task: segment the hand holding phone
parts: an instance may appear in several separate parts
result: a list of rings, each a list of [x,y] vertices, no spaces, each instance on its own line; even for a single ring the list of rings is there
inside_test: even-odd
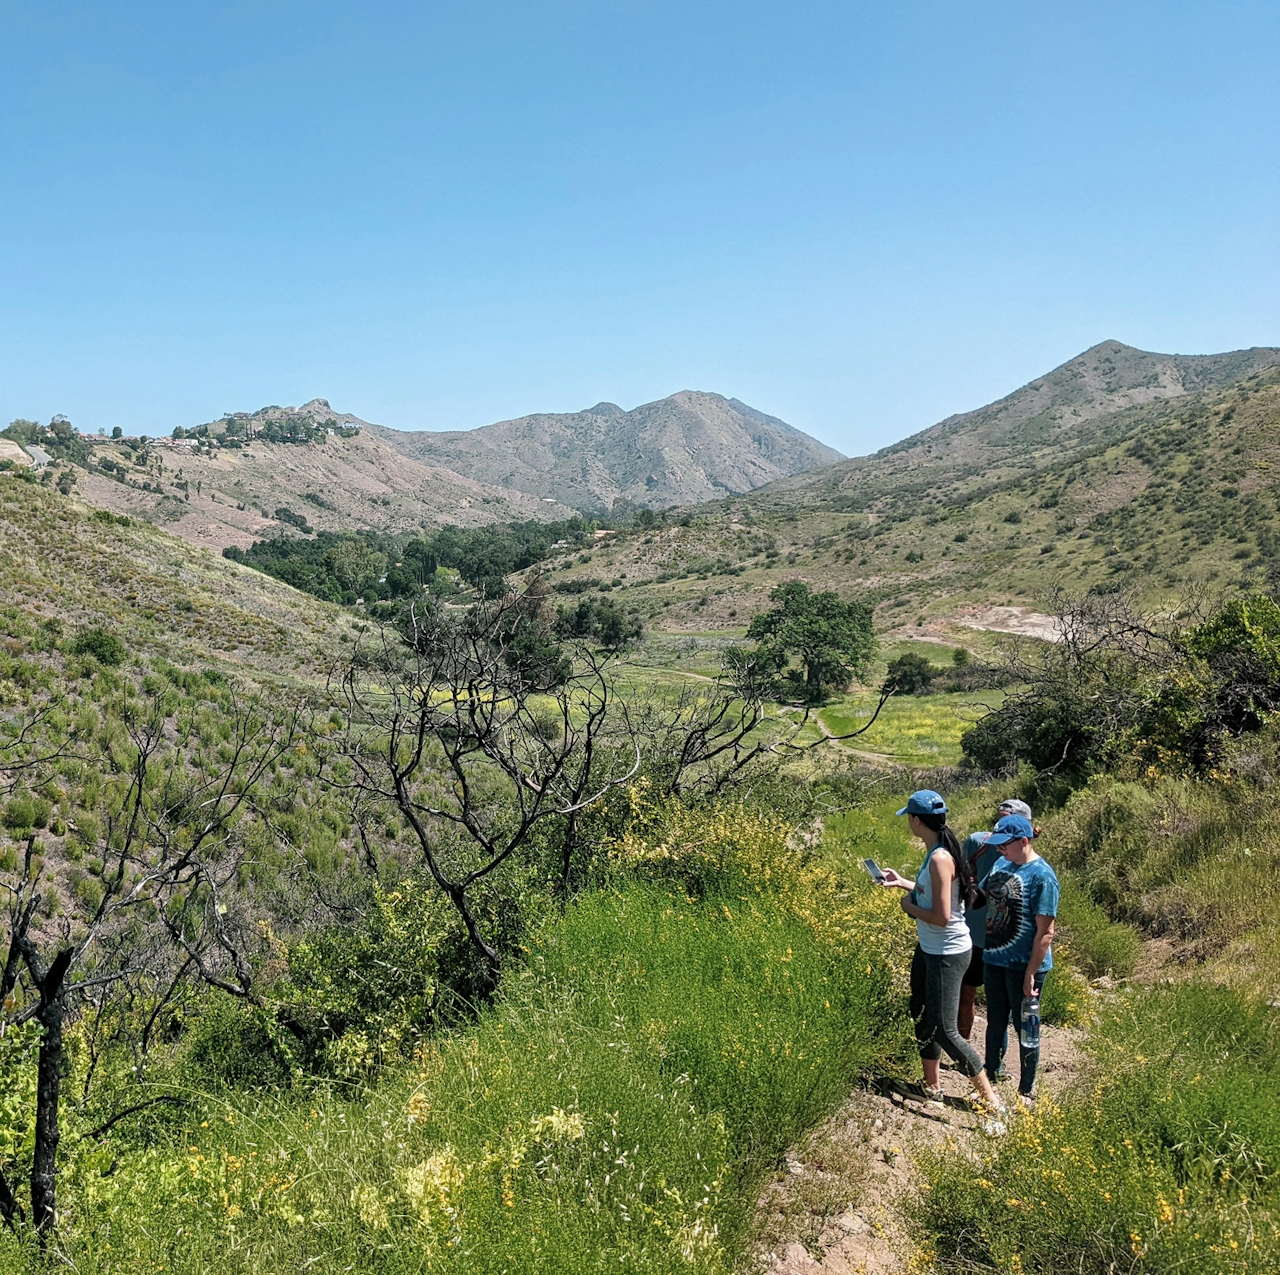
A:
[[[883,872],[876,863],[874,859],[868,858],[863,860],[863,864],[868,873],[877,883],[883,884],[885,880],[885,876]]]

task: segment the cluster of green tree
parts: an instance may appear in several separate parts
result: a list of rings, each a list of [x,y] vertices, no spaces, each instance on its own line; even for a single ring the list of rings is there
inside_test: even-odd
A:
[[[306,535],[312,535],[314,530],[310,525],[305,515],[299,514],[287,507],[281,506],[276,509],[274,516],[277,521],[293,526]]]
[[[642,623],[637,615],[610,598],[584,598],[571,608],[559,607],[554,630],[559,637],[594,641],[607,648],[617,649],[642,637]]]
[[[330,433],[345,438],[354,437],[361,431],[356,427],[341,424],[334,418],[316,424],[300,417],[268,420],[260,425],[243,416],[230,416],[224,419],[224,429],[220,432],[211,430],[207,424],[191,428],[175,427],[172,435],[173,439],[196,439],[236,449],[253,438],[266,442],[303,445],[323,442]]]
[[[1007,673],[1021,687],[962,737],[965,755],[983,769],[998,770],[1025,763],[1041,773],[1073,780],[1101,771],[1212,770],[1233,740],[1260,730],[1280,705],[1280,604],[1264,594],[1232,601],[1197,623],[1156,621],[1133,612],[1119,594],[1092,594],[1062,609],[1058,619],[1061,641],[1043,645],[1034,657]]]
[[[499,597],[506,589],[507,576],[546,560],[557,542],[584,543],[590,530],[581,518],[551,523],[525,521],[470,528],[451,526],[413,536],[393,536],[371,531],[355,533],[318,532],[313,540],[282,536],[254,543],[249,550],[227,547],[223,556],[270,574],[301,590],[328,601],[352,604],[361,596],[367,604],[416,596],[428,590],[443,595],[457,590],[452,573],[485,597]],[[306,518],[283,508],[275,516],[306,531]]]
[[[90,460],[90,450],[88,444],[76,432],[69,419],[61,415],[55,415],[46,427],[37,422],[19,418],[12,421],[6,429],[0,432],[0,436],[7,437],[23,445],[29,444],[39,446],[55,459],[87,468]]]

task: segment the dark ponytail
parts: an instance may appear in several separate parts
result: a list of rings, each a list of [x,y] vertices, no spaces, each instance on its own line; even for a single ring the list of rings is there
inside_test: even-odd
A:
[[[960,896],[967,910],[972,909],[976,885],[972,865],[963,853],[955,833],[947,826],[945,814],[924,814],[916,816],[923,824],[938,836],[938,844],[949,852],[955,864]]]

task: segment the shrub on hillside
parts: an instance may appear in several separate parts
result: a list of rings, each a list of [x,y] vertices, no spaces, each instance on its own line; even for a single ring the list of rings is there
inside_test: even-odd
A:
[[[10,831],[21,834],[26,833],[34,829],[42,829],[47,826],[52,807],[49,801],[24,792],[19,792],[9,799],[3,809],[3,826]]]
[[[1133,750],[1156,764],[1187,764],[1201,770],[1216,764],[1229,740],[1258,731],[1280,705],[1280,604],[1267,596],[1255,596],[1230,602],[1207,621],[1177,635],[1177,659],[1152,690],[1130,741]]]
[[[126,647],[119,637],[99,627],[93,627],[82,632],[74,640],[71,646],[72,654],[92,656],[105,666],[112,667],[120,665],[127,655]]]

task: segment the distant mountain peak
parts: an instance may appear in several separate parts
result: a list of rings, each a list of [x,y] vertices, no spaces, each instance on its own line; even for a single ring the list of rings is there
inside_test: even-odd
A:
[[[401,433],[379,429],[379,436],[405,455],[445,467],[479,481],[496,484],[587,511],[610,510],[617,501],[661,507],[693,503],[745,493],[774,480],[841,459],[840,454],[787,423],[722,395],[696,390],[684,390],[627,411],[608,401],[577,413],[541,413],[467,431]]]
[[[849,460],[820,474],[789,479],[784,490],[794,493],[809,484],[835,494],[850,507],[865,507],[892,490],[917,489],[935,499],[953,499],[965,482],[1017,477],[1084,451],[1122,429],[1131,412],[1192,395],[1212,393],[1280,364],[1280,348],[1257,347],[1213,355],[1176,355],[1145,351],[1111,338],[1091,347],[998,400],[977,409],[953,415],[870,456]]]

